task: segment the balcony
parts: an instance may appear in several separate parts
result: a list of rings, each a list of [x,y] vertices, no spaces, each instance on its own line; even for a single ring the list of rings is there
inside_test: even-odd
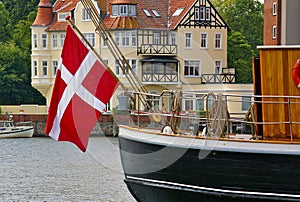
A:
[[[202,79],[202,84],[206,84],[221,83],[235,83],[236,79],[235,70],[235,68],[223,68],[221,74],[203,74],[201,75]]]
[[[177,54],[177,45],[160,45],[148,44],[144,44],[139,47],[138,46],[137,52],[138,56],[140,54],[150,54],[148,55],[155,54],[164,54],[173,55]]]
[[[140,55],[171,55],[175,56],[177,53],[176,37],[177,33],[167,30],[157,30],[145,29],[141,29],[137,31],[137,54]]]
[[[178,76],[178,62],[179,62],[176,58],[168,57],[149,57],[142,60],[141,59],[142,65],[142,82],[161,82],[165,83],[166,82],[170,83],[174,83],[179,81]]]

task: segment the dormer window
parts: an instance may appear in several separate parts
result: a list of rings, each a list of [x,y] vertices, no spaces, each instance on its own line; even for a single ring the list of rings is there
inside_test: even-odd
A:
[[[113,5],[112,6],[112,16],[136,16],[136,5],[117,4]]]
[[[59,13],[58,16],[58,21],[65,21],[66,17],[70,15],[69,13]]]

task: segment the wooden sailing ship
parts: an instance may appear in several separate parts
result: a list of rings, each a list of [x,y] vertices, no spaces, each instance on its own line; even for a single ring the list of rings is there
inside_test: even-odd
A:
[[[160,111],[158,121],[153,117],[158,113],[154,111],[151,99],[154,95],[148,93],[136,76],[109,34],[92,2],[88,0],[81,0],[91,16],[98,32],[108,43],[109,48],[120,62],[120,66],[126,74],[134,90],[131,97],[135,104],[137,113],[128,114],[127,125],[120,125],[119,137],[120,153],[127,186],[130,191],[137,201],[279,201],[300,201],[300,195],[300,123],[298,115],[300,111],[300,91],[293,82],[292,76],[292,69],[299,56],[300,47],[260,47],[260,59],[253,59],[253,69],[255,94],[252,98],[253,107],[245,119],[239,119],[230,114],[228,106],[232,102],[239,102],[244,95],[228,95],[224,94],[216,96],[213,92],[209,95],[196,94],[197,99],[207,99],[211,97],[219,110],[207,109],[206,117],[192,116],[181,113],[180,108],[181,99],[186,95],[179,93],[175,96],[176,92],[168,92],[169,99],[162,93],[160,97],[171,110],[164,112]],[[145,113],[149,115],[149,128],[142,127],[139,122],[141,114],[140,105],[144,105]],[[242,130],[232,130],[235,123],[252,126],[253,131],[247,134]],[[198,126],[200,122],[205,122],[206,132],[200,131]],[[164,124],[170,126],[171,130],[162,131]]]

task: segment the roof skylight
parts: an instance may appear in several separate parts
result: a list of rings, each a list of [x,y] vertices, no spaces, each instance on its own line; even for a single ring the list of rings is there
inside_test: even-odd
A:
[[[172,17],[173,15],[175,17],[180,15],[184,9],[185,8],[179,8],[173,13]]]
[[[159,13],[156,11],[158,10],[152,9],[152,11],[156,18],[157,17],[161,17]]]
[[[146,16],[148,17],[152,17],[152,16],[148,10],[146,9],[142,9]]]

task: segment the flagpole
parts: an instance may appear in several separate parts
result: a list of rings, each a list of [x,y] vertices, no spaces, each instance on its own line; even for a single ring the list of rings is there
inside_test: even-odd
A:
[[[65,18],[67,19],[70,24],[77,32],[80,36],[85,42],[93,52],[96,56],[102,63],[104,66],[105,64],[106,69],[110,71],[110,72],[113,76],[118,82],[119,84],[126,93],[127,91],[127,90],[125,86],[124,85],[114,73],[103,60],[96,50],[94,48],[81,32],[78,28],[72,21],[69,15],[68,17]]]

